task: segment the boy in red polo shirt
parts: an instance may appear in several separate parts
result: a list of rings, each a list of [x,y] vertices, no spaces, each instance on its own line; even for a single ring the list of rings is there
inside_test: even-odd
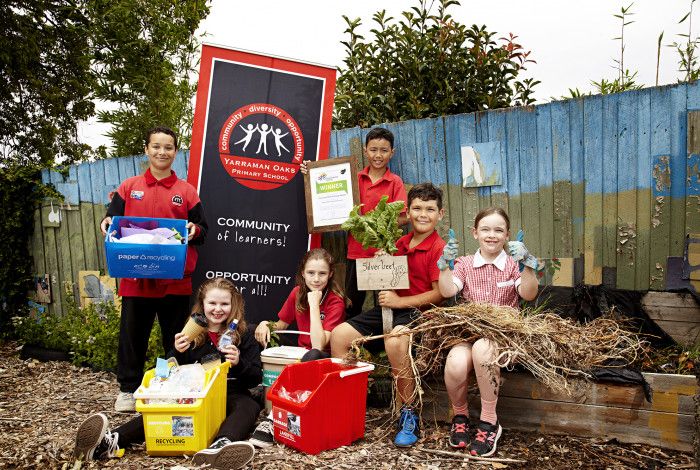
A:
[[[392,333],[403,331],[410,322],[420,315],[420,311],[440,303],[443,299],[438,288],[438,280],[441,273],[436,263],[442,254],[445,243],[434,229],[445,213],[442,207],[442,191],[430,183],[422,183],[413,187],[408,194],[408,217],[414,229],[396,242],[398,250],[394,255],[407,255],[409,278],[409,289],[393,291],[381,291],[378,296],[379,306],[358,315],[335,328],[331,335],[331,348],[333,357],[345,357],[353,340],[363,336],[382,334],[382,322],[381,307],[393,308],[393,324]],[[385,338],[384,344],[392,369],[392,373],[397,379],[397,392],[403,404],[399,420],[400,430],[394,441],[395,445],[402,447],[410,447],[418,440],[419,420],[411,402],[415,391],[415,379],[410,363],[409,336]]]
[[[114,194],[108,207],[106,216],[99,226],[105,235],[113,216],[124,216],[187,219],[188,243],[184,279],[120,279],[119,294],[122,298],[122,304],[117,362],[117,377],[121,388],[115,403],[115,411],[134,411],[135,405],[133,393],[141,383],[149,338],[156,314],[161,329],[163,347],[166,352],[172,348],[175,334],[183,327],[189,314],[189,298],[192,292],[191,276],[197,262],[197,252],[194,246],[203,243],[208,227],[199,197],[194,187],[185,181],[179,179],[171,168],[177,153],[177,135],[168,127],[156,127],[147,132],[145,142],[145,153],[148,157],[149,167],[144,174],[126,179]]]
[[[393,133],[386,128],[376,127],[369,131],[365,139],[365,145],[363,151],[368,163],[366,167],[358,173],[359,198],[362,205],[360,211],[362,215],[376,208],[381,198],[385,195],[389,196],[387,202],[402,201],[407,202],[406,193],[402,179],[388,169],[388,165],[395,152]],[[346,309],[348,318],[352,318],[361,312],[366,296],[366,291],[361,291],[357,288],[356,265],[355,260],[362,258],[372,258],[377,250],[373,248],[365,248],[348,232],[348,243],[346,261],[345,288],[345,294],[352,304]],[[408,222],[405,209],[399,216],[398,223],[401,227]],[[300,167],[302,173],[307,174],[306,161]]]

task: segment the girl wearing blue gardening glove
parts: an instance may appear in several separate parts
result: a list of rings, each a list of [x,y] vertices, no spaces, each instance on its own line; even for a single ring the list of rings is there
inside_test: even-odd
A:
[[[508,216],[503,209],[492,207],[481,211],[475,218],[472,234],[479,244],[479,248],[474,255],[457,257],[457,243],[452,230],[437,266],[441,269],[438,285],[442,297],[450,297],[460,293],[464,300],[518,308],[520,298],[531,300],[536,297],[538,290],[538,281],[534,270],[537,266],[537,259],[529,253],[521,239],[508,245],[511,256],[505,250],[508,241],[510,225]],[[497,418],[496,409],[500,371],[493,371],[485,366],[494,360],[497,346],[484,337],[472,343],[462,342],[451,349],[446,360],[444,378],[454,413],[448,445],[455,448],[469,448],[472,455],[488,457],[494,454],[502,429]],[[481,399],[481,414],[474,438],[470,442],[467,394],[469,372],[475,371]]]
[[[526,266],[532,268],[536,273],[539,269],[539,262],[537,258],[531,254],[529,252],[523,242],[524,234],[521,228],[516,237],[516,241],[508,241],[508,252],[515,261],[519,263],[519,271],[522,272]]]

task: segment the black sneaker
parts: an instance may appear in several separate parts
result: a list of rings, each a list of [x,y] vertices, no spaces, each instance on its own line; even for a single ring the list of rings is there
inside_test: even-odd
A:
[[[484,421],[480,421],[474,439],[471,443],[470,448],[471,455],[475,456],[488,457],[494,454],[496,450],[498,441],[502,433],[502,428],[499,423],[491,424]]]
[[[270,447],[274,442],[274,430],[272,421],[265,419],[261,421],[254,431],[249,441],[253,445],[260,448]]]
[[[450,432],[449,445],[454,448],[466,448],[469,444],[469,420],[467,416],[459,414],[453,417]]]
[[[118,446],[118,433],[113,433],[108,431],[108,418],[103,413],[98,413],[90,416],[81,424],[76,433],[75,444],[73,455],[75,459],[87,461],[94,459],[100,459],[114,457],[120,457],[123,453]]]
[[[247,442],[240,441],[234,442],[225,437],[221,437],[214,442],[211,446],[196,453],[193,457],[192,464],[198,466],[209,465],[205,468],[234,470],[242,468],[246,465],[253,459],[255,452],[253,445]]]

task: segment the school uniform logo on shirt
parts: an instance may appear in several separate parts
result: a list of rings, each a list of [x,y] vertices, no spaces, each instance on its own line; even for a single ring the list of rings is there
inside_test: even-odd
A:
[[[133,199],[138,200],[142,200],[144,196],[144,191],[132,190],[130,194],[130,197]]]
[[[183,198],[179,195],[175,195],[172,197],[172,201],[173,205],[180,206],[183,204]]]

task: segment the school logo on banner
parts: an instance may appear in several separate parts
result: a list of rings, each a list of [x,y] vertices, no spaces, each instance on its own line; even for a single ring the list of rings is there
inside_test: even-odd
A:
[[[287,183],[297,174],[304,155],[304,140],[302,130],[291,115],[278,106],[262,103],[253,103],[239,108],[230,115],[222,127],[219,138],[219,150],[221,162],[229,175],[244,186],[254,189],[274,189]]]

